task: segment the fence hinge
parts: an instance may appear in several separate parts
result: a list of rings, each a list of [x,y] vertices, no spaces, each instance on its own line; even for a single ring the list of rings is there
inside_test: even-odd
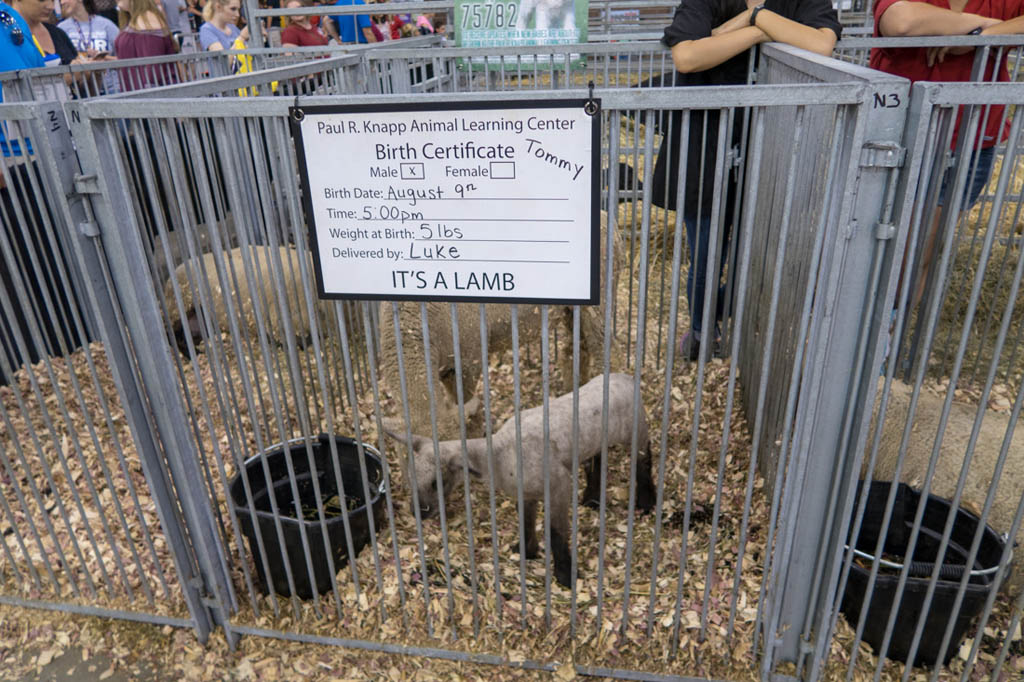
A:
[[[879,240],[888,240],[893,238],[896,234],[896,225],[885,223],[877,223],[875,231],[875,237]]]
[[[897,168],[903,166],[907,150],[896,142],[868,142],[863,147],[860,162],[860,167],[869,168]]]
[[[726,165],[733,168],[737,168],[741,166],[743,161],[743,157],[738,148],[734,146],[727,151],[726,161]]]
[[[75,193],[81,195],[100,194],[97,175],[93,174],[75,174],[73,179],[74,183],[74,189]]]

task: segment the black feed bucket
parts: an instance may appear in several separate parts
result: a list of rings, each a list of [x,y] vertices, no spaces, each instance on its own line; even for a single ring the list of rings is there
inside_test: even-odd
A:
[[[296,439],[269,451],[265,457],[269,483],[264,471],[263,457],[256,455],[245,461],[244,470],[251,491],[257,524],[254,524],[241,475],[236,475],[230,485],[230,499],[256,564],[261,590],[269,591],[267,578],[260,555],[256,533],[258,528],[266,552],[271,584],[277,594],[291,596],[285,565],[290,567],[297,596],[309,600],[313,595],[302,537],[304,527],[313,569],[313,581],[317,595],[331,590],[331,574],[323,537],[324,525],[336,572],[348,562],[348,554],[343,515],[348,517],[354,551],[357,555],[370,539],[368,507],[373,512],[375,528],[379,528],[386,493],[382,465],[378,452],[369,445],[362,444],[371,500],[366,500],[356,440],[339,436],[334,438],[338,464],[332,456],[330,436],[322,434],[311,442],[312,459],[315,472],[311,472],[310,461],[304,439]],[[287,467],[290,460],[303,517],[297,519],[292,482]],[[325,523],[321,525],[313,480],[315,475],[324,509]],[[273,513],[269,491],[272,486],[279,515]],[[339,494],[336,470],[340,475],[345,494],[343,501]],[[277,529],[279,520],[284,541],[283,552]]]
[[[986,526],[958,613],[952,612],[969,551],[979,524],[977,516],[961,508],[957,512],[938,581],[925,620],[924,628],[914,660],[916,666],[935,665],[947,625],[955,618],[950,641],[942,661],[946,665],[957,651],[973,619],[980,613],[991,590],[999,588],[995,582],[1005,542],[995,531]],[[886,656],[893,660],[907,661],[950,509],[949,501],[929,495],[906,583]],[[905,484],[899,483],[879,571],[869,606],[862,638],[878,653],[883,642],[917,508],[921,494]],[[881,524],[890,487],[890,482],[873,481],[869,490],[862,526],[857,540],[855,557],[841,604],[841,610],[852,627],[858,623],[868,585],[873,554],[882,530]]]

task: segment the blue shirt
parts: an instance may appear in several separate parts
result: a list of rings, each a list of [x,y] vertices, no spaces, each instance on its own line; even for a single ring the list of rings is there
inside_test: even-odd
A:
[[[0,72],[45,66],[42,55],[36,46],[27,23],[12,7],[0,0],[0,14],[6,15],[12,19],[14,23],[6,22],[0,23]],[[9,145],[6,138],[6,124],[0,128],[0,154],[6,157],[13,155],[20,156],[22,152],[18,140],[14,140]],[[12,37],[16,28],[21,29],[22,41],[20,45],[15,45]],[[26,137],[27,153],[32,154],[31,144]],[[0,90],[0,103],[4,100]]]
[[[0,14],[5,14],[14,20],[14,26],[6,22],[0,25],[0,72],[44,66],[43,57],[35,45],[30,29],[24,19],[10,6],[0,0]],[[15,45],[12,36],[16,27],[20,29],[22,36],[22,41],[20,45]]]
[[[362,29],[371,27],[371,23],[369,15],[356,15],[348,14],[346,15],[337,15],[333,17],[338,27],[339,36],[342,43],[368,43]],[[364,0],[338,0],[333,4],[336,6],[349,6],[355,4],[365,4]]]
[[[239,36],[241,32],[239,28],[235,25],[230,23],[226,24],[226,33],[220,30],[210,22],[206,22],[200,26],[199,33],[199,37],[200,45],[202,50],[209,50],[211,45],[219,43],[224,50],[232,50],[235,41]]]

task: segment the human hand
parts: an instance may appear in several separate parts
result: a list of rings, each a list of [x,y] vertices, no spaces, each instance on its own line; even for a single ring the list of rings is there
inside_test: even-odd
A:
[[[927,66],[931,67],[943,62],[946,57],[952,55],[961,55],[970,53],[976,49],[972,46],[936,46],[927,48],[926,57]]]

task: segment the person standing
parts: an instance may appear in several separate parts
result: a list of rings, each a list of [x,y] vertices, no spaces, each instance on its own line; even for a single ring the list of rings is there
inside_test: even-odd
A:
[[[371,28],[371,21],[369,15],[361,14],[334,15],[325,25],[328,35],[342,44],[364,44],[378,42]],[[338,6],[365,5],[364,0],[337,0],[333,5]]]
[[[1024,32],[1024,0],[877,0],[874,8],[875,36],[887,37],[947,35],[985,35],[1018,34]],[[914,81],[970,82],[974,60],[974,48],[970,46],[956,47],[906,48],[872,48],[869,66]],[[986,108],[970,161],[973,174],[968,180],[960,210],[967,211],[976,203],[989,179],[993,168],[996,146],[1008,136],[1010,121],[1003,121],[1005,106],[996,105]],[[942,207],[950,203],[949,194],[955,168],[945,171],[939,198],[939,207],[928,227],[919,257],[918,275],[910,293],[910,310],[916,307],[923,296],[943,213]],[[992,59],[986,64],[983,82],[1009,81],[1006,51],[997,65]],[[963,110],[957,114],[952,144],[955,150],[960,136]]]
[[[58,25],[68,36],[79,53],[93,59],[99,56],[116,55],[115,42],[119,32],[118,27],[108,19],[97,14],[94,0],[62,0],[62,16],[66,17]]]
[[[167,23],[173,37],[180,43],[180,39],[183,34],[190,32],[188,17],[188,6],[186,0],[161,0],[161,4],[165,17]]]
[[[31,31],[27,22],[12,6],[0,0],[0,72],[39,67],[44,65],[42,55],[33,42]]]
[[[59,63],[65,65],[70,64],[78,58],[78,53],[67,34],[56,26],[48,21],[53,13],[53,0],[14,0],[12,6],[25,20],[31,31],[31,36],[43,52],[43,59],[48,65]]]
[[[203,9],[203,17],[205,21],[200,27],[199,34],[200,45],[202,50],[230,50],[236,39],[240,36],[241,32],[237,25],[240,15],[240,0],[208,0]]]
[[[124,59],[169,55],[177,53],[177,44],[172,37],[161,10],[154,0],[119,0],[119,8],[128,14],[127,24],[115,40],[115,48],[119,58]],[[119,74],[122,80],[121,89],[127,91],[177,83],[180,78],[175,64],[161,63],[120,70]]]
[[[662,42],[670,48],[675,69],[674,84],[696,86],[742,84],[747,82],[749,49],[763,42],[772,41],[785,43],[827,56],[831,53],[841,33],[841,26],[829,0],[693,0],[682,0],[675,12],[672,23],[664,31]],[[680,340],[679,349],[684,359],[696,361],[704,335],[703,325],[705,290],[709,280],[715,283],[717,295],[713,297],[714,313],[711,317],[712,343],[718,343],[718,321],[722,318],[725,301],[725,286],[719,286],[733,219],[729,209],[736,190],[734,181],[723,188],[724,230],[719,245],[719,258],[709,275],[708,246],[712,228],[711,214],[715,189],[712,185],[717,159],[719,110],[693,110],[689,117],[689,148],[680,154],[682,111],[673,111],[669,117],[671,134],[664,134],[653,173],[653,204],[675,211],[680,167],[685,163],[686,179],[682,210],[686,227],[690,263],[686,284],[691,327]],[[739,145],[741,128],[735,125],[728,145]]]
[[[318,27],[313,25],[308,15],[294,15],[289,17],[288,25],[283,31],[281,37],[283,47],[311,47],[326,46],[329,42],[327,37]],[[310,7],[312,4],[311,0],[288,0],[286,4],[287,9],[303,7]]]

